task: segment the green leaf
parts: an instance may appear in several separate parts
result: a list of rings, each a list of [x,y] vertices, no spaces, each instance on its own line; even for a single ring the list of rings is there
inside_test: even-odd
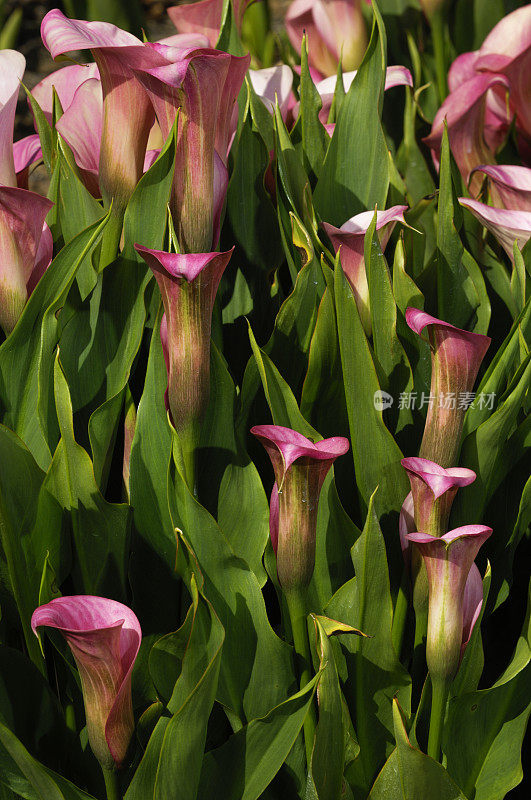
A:
[[[315,733],[314,745],[311,760],[310,774],[319,800],[337,800],[341,794],[345,756],[346,734],[343,725],[343,706],[342,697],[333,649],[328,637],[332,632],[326,619],[312,614],[311,617],[315,627],[315,647],[322,675],[319,686],[318,697],[319,718]]]
[[[440,165],[440,186],[438,202],[438,216],[436,261],[437,265],[438,317],[460,328],[470,329],[474,312],[480,304],[480,300],[463,258],[464,249],[456,228],[456,219],[462,218],[452,180],[452,163],[447,130],[445,125],[441,146]]]
[[[521,754],[522,744],[531,707],[529,692],[529,682],[531,678],[531,584],[527,612],[522,631],[513,658],[501,677],[492,687],[471,693],[450,702],[443,743],[443,750],[447,758],[447,770],[462,785],[467,796],[473,796],[475,800],[502,800],[510,790],[519,784],[522,778]]]
[[[14,330],[0,348],[0,406],[3,412],[3,422],[17,433],[29,448],[41,468],[47,469],[51,460],[51,452],[55,449],[59,435],[53,399],[53,361],[59,334],[59,323],[57,315],[63,304],[79,267],[98,242],[107,221],[107,216],[102,222],[95,223],[77,236],[61,250],[47,270],[32,293]]]
[[[254,719],[231,737],[226,744],[215,750],[210,751],[205,757],[198,796],[198,800],[208,800],[217,795],[223,786],[223,800],[258,800],[286,759],[300,731],[313,700],[313,696],[321,675],[319,672],[303,689],[274,708],[263,718]]]
[[[150,670],[158,687],[164,686],[163,693],[168,695],[167,706],[172,718],[162,718],[157,724],[148,744],[141,763],[125,796],[125,800],[143,800],[148,796],[156,800],[165,800],[171,796],[178,784],[181,800],[195,800],[201,771],[208,721],[216,693],[224,635],[222,626],[212,607],[199,592],[193,575],[191,585],[192,603],[185,621],[177,632],[168,634],[155,644],[150,655]],[[170,689],[172,679],[176,684]]]
[[[311,77],[308,62],[308,43],[306,33],[302,39],[301,58],[301,70],[299,90],[300,100],[300,119],[302,139],[302,148],[306,170],[310,176],[315,179],[319,177],[329,142],[329,138],[319,118],[319,112],[322,107],[322,101]]]
[[[386,38],[384,25],[377,7],[373,3],[374,18],[370,42],[362,63],[341,107],[332,139],[327,151],[315,192],[315,206],[322,219],[338,227],[355,214],[376,207],[384,210],[389,183],[389,167],[387,147],[381,123],[381,116],[386,66]]]
[[[338,263],[335,270],[334,289],[340,349],[357,485],[363,501],[367,506],[376,486],[380,486],[376,501],[379,516],[393,510],[398,512],[409,489],[406,475],[400,463],[402,454],[393,437],[384,423],[381,410],[375,408],[374,396],[381,390],[371,350],[365,334],[351,289],[341,267]]]
[[[74,557],[73,571],[78,589],[81,593],[109,596],[124,600],[127,594],[126,581],[130,511],[128,505],[108,503],[102,496],[95,481],[92,463],[87,453],[75,440],[72,419],[72,409],[68,385],[57,355],[54,367],[54,383],[57,413],[61,435],[46,481],[47,487],[71,517]]]
[[[348,679],[344,688],[355,723],[361,754],[349,770],[348,777],[351,786],[361,792],[368,792],[378,771],[390,753],[390,742],[393,729],[392,701],[395,695],[409,712],[411,689],[411,679],[399,661],[393,647],[391,630],[393,612],[385,545],[374,507],[374,501],[371,497],[363,532],[354,545],[351,552],[356,577],[342,587],[325,608],[326,615],[362,631],[373,638],[339,637],[345,651]]]
[[[412,746],[408,738],[402,715],[396,699],[393,703],[393,714],[396,742],[397,746],[381,771],[369,795],[369,800],[389,800],[419,800],[424,797],[433,800],[466,800],[465,796],[443,767],[431,758]]]
[[[89,192],[80,180],[79,172],[72,154],[59,135],[58,140],[58,150],[56,167],[57,219],[65,244],[69,243],[73,238],[90,225],[102,218],[104,211],[101,205]],[[91,261],[91,254],[88,254],[80,266],[77,275],[77,281],[82,301],[86,298],[96,284],[97,276]]]
[[[0,721],[0,780],[9,787],[17,794],[28,800],[96,800],[92,796],[79,789],[70,782],[46,767],[33,758],[12,732]]]

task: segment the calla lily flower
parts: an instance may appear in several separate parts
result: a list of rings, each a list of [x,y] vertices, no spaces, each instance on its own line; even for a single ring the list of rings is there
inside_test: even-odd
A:
[[[78,595],[57,598],[37,608],[33,613],[31,623],[33,631],[37,634],[37,629],[44,626],[57,629],[67,641],[79,671],[84,701],[89,742],[96,757],[104,768],[113,770],[122,767],[134,728],[131,694],[131,674],[140,646],[142,634],[138,620],[133,612],[126,606],[116,601],[101,597]]]
[[[181,251],[203,253],[216,244],[216,226],[226,190],[227,178],[225,173],[228,150],[234,133],[233,116],[236,101],[251,57],[236,57],[223,52],[206,48],[182,50],[158,44],[150,46],[158,65],[135,70],[136,75],[151,99],[164,139],[168,136],[179,108],[179,127],[173,190],[170,205]]]
[[[214,48],[219,38],[222,18],[223,0],[201,0],[189,4],[171,7],[167,9],[168,15],[175,26],[180,33],[197,33],[204,34],[208,39],[210,46]],[[243,16],[251,0],[231,0],[237,29],[241,32],[241,27]]]
[[[430,135],[424,140],[432,149],[436,164],[439,155],[444,119],[447,118],[450,144],[463,178],[467,181],[474,167],[494,163],[494,155],[508,133],[512,118],[514,118],[520,151],[524,158],[531,158],[531,91],[528,78],[531,67],[531,5],[526,5],[503,18],[491,31],[478,51],[461,54],[454,62],[448,74],[450,93],[436,115]],[[475,196],[479,190],[480,176],[472,175],[471,190]]]
[[[14,165],[17,181],[18,188],[28,188],[28,181],[29,167],[42,159],[42,152],[40,140],[38,134],[33,134],[13,143],[13,151]]]
[[[13,50],[0,50],[0,185],[12,187],[17,187],[13,151],[13,140],[14,120],[20,85],[24,73],[26,61],[23,55]]]
[[[67,19],[59,9],[53,9],[47,13],[42,22],[41,33],[43,41],[53,58],[77,50],[90,50],[97,64],[102,85],[104,109],[99,168],[99,182],[106,205],[113,199],[116,208],[123,210],[142,174],[149,132],[153,122],[153,112],[149,98],[134,76],[130,63],[142,63],[143,57],[151,51],[136,37],[107,22],[91,22]]]
[[[468,182],[473,169],[480,164],[494,163],[494,150],[503,142],[504,132],[498,131],[496,141],[486,141],[484,124],[488,95],[495,90],[504,93],[509,89],[508,80],[502,75],[487,73],[477,73],[474,77],[462,84],[447,97],[435,116],[430,134],[422,140],[431,148],[433,157],[437,167],[445,121],[447,125],[450,147],[464,180]],[[470,187],[474,194],[479,190],[479,176],[472,176]]]
[[[270,513],[270,532],[272,545],[276,554],[278,579],[285,592],[300,591],[309,585],[314,570],[317,515],[320,492],[325,478],[335,459],[349,451],[349,441],[343,437],[334,437],[314,443],[294,430],[274,425],[258,425],[250,430],[263,444],[271,460],[275,475],[275,482],[271,496]]]
[[[408,540],[416,545],[421,553],[427,570],[429,589],[429,607],[426,658],[432,681],[447,684],[456,675],[463,650],[469,639],[481,607],[481,601],[478,608],[478,591],[481,578],[476,570],[467,592],[467,581],[474,565],[475,558],[481,546],[492,533],[492,529],[482,525],[468,525],[453,530],[438,538],[422,532],[408,533]]]
[[[201,420],[209,400],[210,376],[210,340],[212,312],[219,283],[233,251],[223,253],[179,254],[158,251],[135,245],[136,249],[144,259],[154,274],[161,292],[165,315],[161,329],[161,333],[168,371],[167,399],[174,427],[180,435],[189,432],[191,427]]]
[[[521,251],[531,236],[531,211],[510,210],[495,208],[469,198],[459,198],[460,204],[469,210],[484,226],[488,228],[508,254],[510,259],[514,260],[513,246],[516,241]]]
[[[319,113],[319,117],[321,121],[327,128],[330,136],[333,133],[334,125],[328,126],[328,120],[332,104],[336,86],[337,76],[333,75],[317,82],[316,88],[321,98],[322,103],[322,107]],[[408,86],[413,87],[413,79],[410,71],[405,67],[398,65],[387,66],[384,90],[386,91],[398,86]],[[347,93],[357,73],[357,69],[343,73],[343,84],[345,92]]]
[[[364,259],[364,247],[365,235],[374,217],[374,212],[368,211],[359,214],[348,220],[339,229],[327,223],[323,223],[323,227],[331,241],[336,254],[341,247],[341,264],[352,290],[366,334],[371,335],[372,331],[369,291]],[[382,251],[384,250],[397,222],[405,225],[404,212],[408,210],[408,206],[394,206],[384,211],[377,211],[376,228]]]
[[[428,459],[417,457],[408,457],[401,460],[402,466],[406,469],[410,481],[414,512],[414,520],[417,531],[422,531],[431,535],[439,536],[446,532],[450,511],[458,489],[472,483],[477,475],[471,470],[466,468],[454,467],[446,469]]]
[[[308,63],[323,76],[335,75],[340,60],[345,71],[353,70],[360,65],[368,43],[366,26],[363,17],[360,0],[294,0],[290,5],[285,20],[286,31],[296,52],[300,53],[303,36],[306,32],[308,39]]]
[[[12,331],[21,314],[29,295],[50,263],[52,257],[53,243],[45,219],[53,203],[44,197],[24,189],[0,186],[0,324],[7,336]]]
[[[284,64],[262,69],[254,70],[250,70],[248,74],[254,90],[271,114],[274,114],[275,104],[278,100],[279,109],[282,117],[285,120],[291,104],[293,101],[292,89],[293,83],[293,73],[290,67]]]
[[[494,206],[501,206],[508,210],[531,212],[531,168],[517,165],[480,165],[472,171],[485,175],[489,182],[489,192]]]
[[[428,459],[447,469],[457,462],[467,397],[471,393],[480,366],[491,340],[488,336],[473,333],[457,328],[418,309],[409,307],[406,311],[406,321],[410,328],[419,335],[427,326],[431,352],[432,373],[431,378],[430,400],[419,457]]]

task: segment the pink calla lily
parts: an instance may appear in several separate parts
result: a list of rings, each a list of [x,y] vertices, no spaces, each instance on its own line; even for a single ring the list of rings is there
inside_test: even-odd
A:
[[[42,152],[40,140],[38,134],[33,134],[13,143],[13,150],[14,166],[17,179],[17,184],[19,188],[28,188],[28,179],[29,167],[42,159]]]
[[[89,740],[92,750],[104,768],[113,769],[122,767],[134,728],[131,694],[131,674],[140,646],[142,634],[138,620],[133,612],[126,606],[113,600],[92,596],[77,595],[57,598],[38,608],[33,613],[31,623],[33,631],[37,634],[37,629],[44,626],[56,629],[64,636],[72,652],[79,671],[83,694]]]
[[[308,36],[308,63],[323,76],[335,75],[340,58],[346,72],[357,68],[361,62],[368,43],[367,32],[361,8],[361,0],[294,0],[289,7],[285,20],[286,29],[291,42],[296,52],[300,53],[303,34]]]
[[[481,584],[481,578],[475,569],[468,590],[467,583],[477,554],[481,546],[492,533],[492,529],[483,525],[468,525],[452,530],[440,537],[435,537],[422,532],[414,532],[407,535],[408,540],[416,545],[421,552],[427,571],[429,590],[429,610],[426,658],[432,681],[449,682],[456,674],[464,647],[468,641],[480,611],[478,575]]]
[[[179,109],[179,128],[173,189],[170,205],[181,249],[187,252],[203,253],[216,244],[216,216],[221,204],[215,192],[224,182],[216,155],[226,164],[229,145],[233,135],[232,118],[236,100],[249,64],[249,57],[236,57],[220,51],[205,48],[201,49],[180,50],[162,45],[152,45],[152,51],[159,65],[135,70],[136,75],[151,99],[163,136],[167,138]]]
[[[348,220],[339,229],[328,223],[323,223],[323,227],[331,241],[336,253],[341,249],[341,265],[352,289],[365,331],[370,335],[372,328],[368,285],[364,259],[364,249],[365,235],[374,217],[374,211],[367,211],[359,214]],[[382,250],[384,250],[397,222],[406,225],[404,213],[408,210],[408,206],[394,206],[384,211],[377,211],[376,228]]]
[[[0,185],[13,187],[17,187],[13,151],[13,140],[14,120],[20,85],[24,72],[26,63],[23,55],[13,50],[0,50]]]
[[[489,183],[489,192],[494,206],[501,206],[508,210],[531,212],[531,168],[518,165],[480,165],[471,172],[485,175]]]
[[[334,437],[314,443],[294,430],[274,425],[258,425],[250,430],[262,443],[270,457],[275,475],[275,481],[270,502],[270,529],[271,541],[277,557],[277,571],[280,584],[286,593],[306,588],[311,580],[314,568],[317,514],[320,492],[325,478],[335,459],[349,451],[349,441],[343,437]]]
[[[144,259],[154,274],[160,289],[165,312],[161,332],[168,372],[167,400],[174,426],[178,432],[185,432],[202,418],[209,399],[210,375],[210,339],[212,312],[219,283],[232,254],[232,250],[224,253],[178,254],[158,251],[135,245],[136,249]]]
[[[430,135],[424,140],[431,148],[436,162],[440,151],[444,119],[447,119],[450,144],[463,178],[468,181],[474,167],[494,163],[495,154],[507,135],[514,116],[518,142],[522,154],[527,160],[531,155],[531,91],[528,78],[531,67],[531,5],[527,5],[506,16],[493,28],[478,51],[461,54],[450,67],[448,78],[450,93],[436,115]],[[479,192],[480,176],[474,173],[471,183],[472,194]]]
[[[460,204],[469,210],[495,237],[507,253],[510,259],[514,260],[513,246],[515,241],[521,251],[531,236],[531,211],[511,210],[495,208],[469,198],[459,198]]]
[[[130,66],[132,62],[138,64],[152,51],[134,36],[107,22],[91,22],[67,19],[59,9],[53,9],[45,15],[41,28],[42,39],[53,58],[72,51],[90,49],[98,67],[102,86],[104,110],[99,167],[99,184],[107,206],[113,198],[117,208],[123,210],[142,173],[149,132],[153,122],[153,112],[149,98],[134,76]]]
[[[284,64],[262,69],[250,70],[248,74],[252,85],[255,92],[260,98],[268,110],[273,114],[275,108],[275,104],[278,100],[279,109],[282,116],[285,120],[293,98],[292,92],[293,80],[293,73],[290,67]]]
[[[458,467],[444,468],[432,461],[419,457],[409,457],[401,460],[401,464],[407,471],[411,486],[416,530],[438,536],[442,535],[446,530],[452,504],[459,488],[467,486],[475,480],[476,474],[470,469]]]
[[[44,197],[24,189],[0,186],[0,324],[7,335],[11,332],[19,318],[29,295],[52,259],[52,241],[44,219],[54,204]]]
[[[205,35],[211,47],[215,47],[219,38],[222,18],[223,0],[200,0],[184,5],[174,6],[167,9],[168,15],[175,26],[180,33],[196,33]],[[252,0],[232,0],[232,5],[236,26],[240,31],[243,15]]]
[[[415,308],[406,309],[406,321],[410,328],[419,335],[427,328],[430,343],[432,368],[430,400],[420,451],[420,457],[428,459],[446,468],[451,467],[457,460],[466,405],[462,402],[471,392],[482,361],[491,341],[488,336],[465,331]]]

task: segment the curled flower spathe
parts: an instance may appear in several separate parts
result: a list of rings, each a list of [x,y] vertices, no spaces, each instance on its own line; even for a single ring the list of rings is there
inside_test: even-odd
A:
[[[466,406],[462,401],[471,393],[482,361],[490,344],[490,337],[460,329],[421,310],[409,307],[406,311],[406,321],[410,328],[419,335],[427,328],[431,351],[431,363],[432,367],[430,399],[420,451],[420,457],[428,459],[446,468],[453,466],[457,461]]]
[[[421,552],[427,571],[429,590],[429,608],[426,658],[432,681],[447,682],[453,679],[457,671],[464,647],[468,641],[481,607],[481,601],[478,594],[481,579],[474,561],[481,546],[492,533],[492,528],[482,525],[466,525],[453,530],[440,537],[435,537],[422,532],[414,532],[407,535],[408,540],[416,545]],[[472,571],[474,577],[468,579]]]
[[[301,434],[291,429],[273,425],[258,425],[250,430],[262,443],[270,457],[275,475],[275,482],[272,492],[270,510],[270,533],[277,560],[277,572],[280,584],[286,592],[303,590],[309,585],[314,570],[317,515],[320,492],[325,478],[335,459],[349,451],[349,441],[343,437],[334,437],[314,443]]]
[[[33,613],[31,623],[34,633],[40,627],[50,627],[59,631],[67,641],[78,667],[83,693],[89,741],[96,758],[107,769],[119,769],[124,762],[134,727],[131,693],[131,674],[140,646],[142,634],[139,622],[134,613],[126,606],[116,601],[101,597],[78,595],[57,598],[38,608]]]

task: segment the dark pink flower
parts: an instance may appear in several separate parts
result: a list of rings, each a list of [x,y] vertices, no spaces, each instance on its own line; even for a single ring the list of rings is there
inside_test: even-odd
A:
[[[208,403],[210,382],[210,339],[212,312],[219,283],[233,251],[223,253],[179,254],[158,251],[135,245],[136,249],[154,273],[161,292],[165,313],[161,332],[168,371],[168,402],[174,426],[178,432],[186,431],[192,423],[200,421]]]
[[[349,450],[349,441],[342,437],[334,437],[314,443],[294,430],[274,425],[260,425],[252,427],[251,432],[262,442],[271,460],[276,479],[271,498],[270,511],[270,527],[271,541],[277,557],[277,570],[279,581],[285,591],[299,590],[308,586],[314,571],[317,514],[320,493],[325,477],[336,458]]]
[[[426,658],[432,681],[446,683],[456,675],[464,646],[468,641],[481,607],[482,591],[480,601],[478,592],[481,579],[476,569],[467,591],[467,582],[480,547],[492,533],[492,529],[482,525],[468,525],[452,530],[438,538],[422,532],[411,533],[406,537],[420,549],[427,570],[429,589],[429,610]]]
[[[471,392],[482,361],[491,341],[488,336],[465,331],[415,308],[408,308],[405,313],[408,326],[419,335],[427,327],[431,351],[432,374],[431,379],[430,399],[419,456],[428,459],[446,468],[450,467],[457,462],[467,397]]]
[[[233,122],[236,100],[249,64],[249,57],[236,57],[224,52],[206,48],[183,50],[158,44],[150,46],[158,65],[135,68],[135,74],[144,87],[152,102],[164,139],[168,136],[179,108],[179,127],[173,190],[170,205],[181,251],[203,253],[216,245],[216,230],[227,184],[226,163],[229,148],[234,132]]]
[[[56,598],[35,610],[31,622],[33,631],[37,634],[37,628],[44,626],[58,629],[66,640],[76,661],[80,676],[84,701],[89,742],[96,757],[106,769],[120,768],[123,764],[134,728],[131,694],[131,674],[140,646],[142,634],[138,620],[133,612],[126,606],[116,601],[100,597],[79,595]]]

